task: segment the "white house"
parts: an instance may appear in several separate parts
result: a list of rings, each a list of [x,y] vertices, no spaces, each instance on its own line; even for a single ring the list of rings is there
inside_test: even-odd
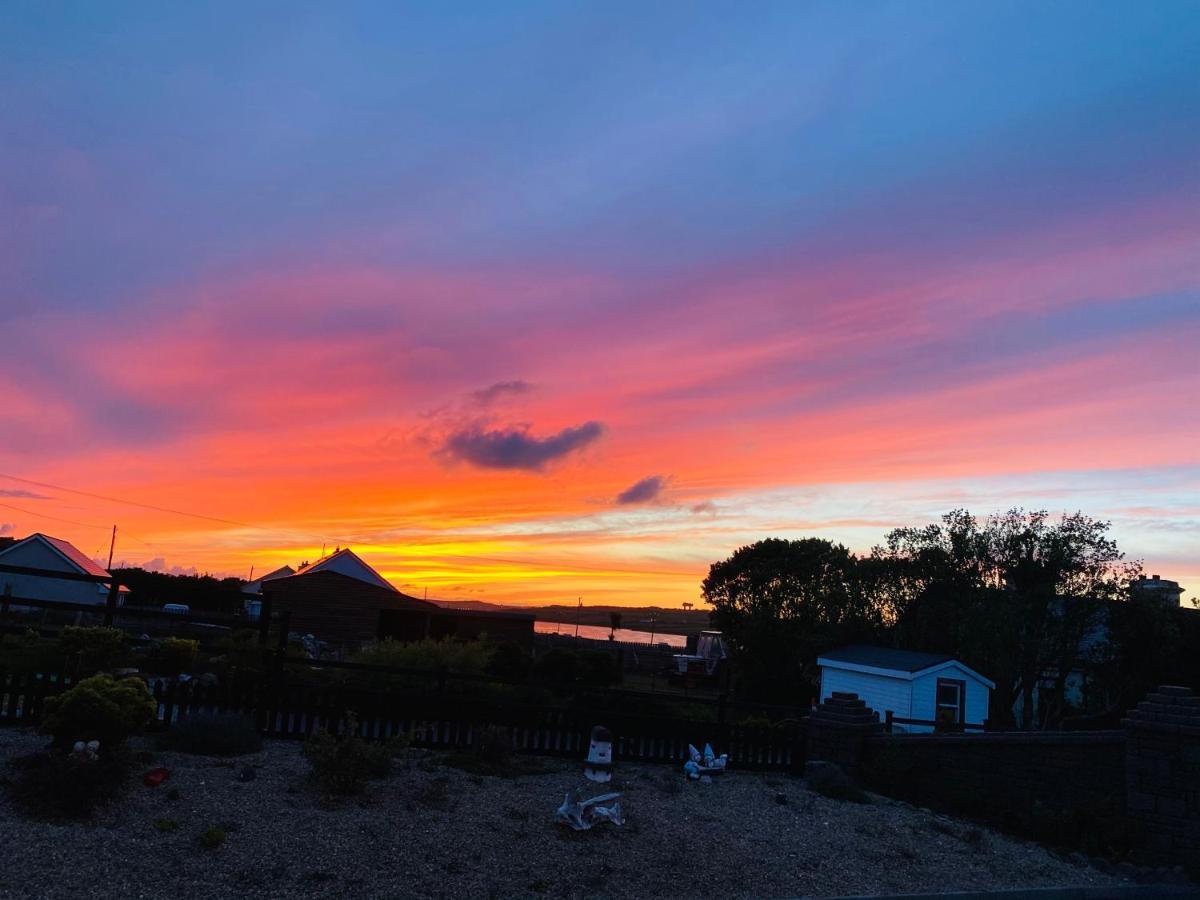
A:
[[[835,692],[854,692],[878,713],[882,722],[889,712],[898,720],[914,720],[915,723],[899,721],[893,726],[895,731],[926,732],[934,730],[934,722],[950,725],[981,725],[988,716],[990,691],[995,687],[994,683],[949,655],[857,645],[830,650],[817,659],[821,674],[820,700],[824,701]]]
[[[0,564],[93,576],[107,579],[111,577],[109,573],[68,541],[39,533],[35,533],[9,546],[0,553]],[[100,605],[106,604],[109,585],[95,582],[59,579],[49,575],[23,574],[0,572],[0,594],[8,594],[17,598]]]

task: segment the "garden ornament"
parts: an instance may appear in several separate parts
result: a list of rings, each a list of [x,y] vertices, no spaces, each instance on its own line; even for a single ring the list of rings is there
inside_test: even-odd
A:
[[[619,826],[625,824],[618,801],[621,793],[610,793],[596,796],[587,800],[581,800],[577,789],[566,794],[563,804],[556,810],[555,821],[559,824],[564,824],[575,830],[589,830],[595,825],[605,821]]]
[[[589,749],[585,771],[585,777],[594,782],[606,783],[612,780],[612,733],[603,726],[596,726],[592,729]]]

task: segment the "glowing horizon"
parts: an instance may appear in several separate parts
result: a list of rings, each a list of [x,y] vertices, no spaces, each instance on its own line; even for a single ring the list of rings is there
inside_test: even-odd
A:
[[[300,5],[287,22],[230,5],[135,12],[116,5],[74,14],[35,7],[0,10],[0,92],[6,111],[0,214],[0,474],[211,518],[193,518],[0,477],[0,535],[47,531],[105,558],[111,524],[119,525],[116,562],[248,576],[349,544],[400,589],[441,599],[677,605],[696,601],[708,565],[759,537],[822,535],[863,553],[895,526],[928,523],[955,506],[983,515],[1016,506],[1108,518],[1126,555],[1200,595],[1200,365],[1200,85],[1195,58],[1200,6],[1166,2],[1135,10],[1124,4],[822,8],[764,5],[754,16],[724,17],[708,7],[606,7],[604,14],[550,5],[459,15],[375,5],[355,19]]]

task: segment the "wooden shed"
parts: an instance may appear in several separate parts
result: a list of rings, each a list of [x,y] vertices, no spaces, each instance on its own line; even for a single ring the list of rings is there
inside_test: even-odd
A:
[[[990,693],[995,684],[950,655],[859,645],[851,645],[829,651],[819,656],[817,661],[821,671],[820,699],[824,701],[835,692],[854,692],[885,721],[891,716],[896,731],[927,732],[942,728],[950,730],[981,728],[988,715]]]

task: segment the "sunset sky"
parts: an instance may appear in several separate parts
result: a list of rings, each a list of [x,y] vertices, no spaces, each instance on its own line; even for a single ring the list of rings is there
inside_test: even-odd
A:
[[[821,535],[865,552],[895,526],[925,523],[958,506],[984,514],[1017,505],[1105,517],[1126,553],[1200,596],[1200,4],[1156,3],[592,4],[4,4],[0,9],[0,534],[51,533],[103,558],[117,523],[116,562],[247,576],[348,544],[402,590],[447,599],[676,605],[696,600],[707,565],[758,537]]]

